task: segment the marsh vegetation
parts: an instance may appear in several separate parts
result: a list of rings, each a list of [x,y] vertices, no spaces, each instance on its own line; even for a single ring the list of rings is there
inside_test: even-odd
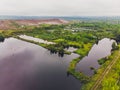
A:
[[[83,84],[83,90],[89,90],[92,86],[96,80],[101,74],[102,72],[105,68],[112,60],[114,56],[118,53],[120,38],[120,25],[116,23],[111,23],[99,21],[97,22],[74,22],[64,25],[49,25],[45,24],[38,26],[40,27],[30,26],[26,26],[23,28],[19,30],[6,30],[8,31],[1,30],[0,39],[3,42],[5,37],[15,37],[19,39],[18,35],[26,35],[45,40],[55,43],[56,44],[50,44],[38,43],[33,41],[27,40],[22,39],[22,40],[37,44],[47,49],[53,54],[57,54],[62,57],[67,54],[71,54],[71,52],[66,51],[65,48],[73,47],[77,49],[73,52],[79,55],[80,56],[74,59],[70,62],[66,72],[68,73],[66,74],[72,75],[77,79],[79,79]],[[104,38],[115,39],[118,44],[118,46],[117,47],[115,43],[112,44],[112,53],[110,56],[102,58],[99,58],[99,64],[101,65],[99,69],[97,70],[92,66],[91,65],[91,69],[94,69],[95,74],[91,78],[82,73],[83,72],[76,71],[76,66],[83,58],[89,54],[89,52],[94,44],[98,44],[100,42],[98,41]],[[113,79],[116,81],[119,77],[119,64],[115,65],[117,66],[112,67],[118,71],[115,73],[111,72],[112,74],[110,74],[111,78],[104,78],[108,81],[105,82],[104,80],[100,88],[102,89],[106,87],[106,82]],[[119,86],[113,85],[111,87],[119,88]],[[113,74],[113,76],[116,75],[115,80],[111,75]],[[117,81],[118,83],[116,84],[119,84],[119,81]]]

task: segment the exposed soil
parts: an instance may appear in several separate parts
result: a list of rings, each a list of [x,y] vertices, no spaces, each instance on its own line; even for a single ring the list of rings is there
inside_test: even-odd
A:
[[[0,20],[0,30],[4,30],[13,29],[17,29],[18,27],[29,26],[37,26],[41,24],[50,24],[54,25],[67,24],[68,22],[68,21],[60,19],[48,19],[44,20]]]

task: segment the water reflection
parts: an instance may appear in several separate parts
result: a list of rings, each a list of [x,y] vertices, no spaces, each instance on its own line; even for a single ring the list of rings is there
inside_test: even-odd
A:
[[[91,71],[90,67],[92,67],[96,69],[97,69],[101,66],[98,64],[98,60],[111,54],[112,44],[114,41],[115,40],[111,40],[107,38],[105,38],[101,40],[98,42],[98,44],[93,45],[93,46],[88,55],[89,56],[84,57],[77,65],[76,70],[82,72],[87,75],[90,76],[94,74],[94,73],[95,72]]]
[[[52,42],[48,42],[47,40],[45,40],[38,38],[33,37],[25,35],[19,35],[19,37],[27,40],[31,40],[39,43],[50,44],[56,44]]]
[[[73,77],[71,76],[68,77],[66,72],[70,61],[73,59],[78,57],[78,55],[76,54],[66,55],[65,54],[63,58],[59,57],[55,54],[51,55],[49,51],[37,45],[26,42],[12,38],[8,38],[2,43],[0,43],[0,90],[79,90],[81,86],[80,82]]]

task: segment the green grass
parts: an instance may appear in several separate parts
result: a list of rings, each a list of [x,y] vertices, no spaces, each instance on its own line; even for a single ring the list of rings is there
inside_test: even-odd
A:
[[[106,62],[97,70],[97,74],[93,75],[90,79],[88,83],[83,85],[82,90],[90,90],[92,86],[93,86],[95,82],[101,75],[105,69],[116,56],[118,54],[118,50],[117,50],[112,53],[113,54],[108,57]],[[100,87],[98,90],[112,90],[109,88],[110,89],[104,89]],[[109,79],[109,73],[106,77]],[[113,76],[116,74],[112,73],[112,77]],[[107,82],[109,85],[110,83],[111,82]],[[104,84],[103,82],[105,82],[103,81],[102,84]],[[115,90],[117,89],[112,89]],[[106,86],[104,87],[106,88]],[[119,61],[119,60],[118,59],[118,61]],[[120,64],[119,65],[120,67]],[[116,69],[117,69],[117,68],[116,67]],[[119,69],[118,70],[119,72]],[[106,82],[106,79],[105,81]],[[105,85],[103,85],[103,86],[104,86]]]
[[[99,88],[99,89],[106,90],[111,90],[109,89],[114,90],[120,90],[120,84],[119,86],[120,76],[120,56],[119,58],[116,63],[115,63],[110,71],[105,77],[102,82]]]
[[[75,70],[77,64],[81,59],[82,61],[82,58],[86,56],[91,48],[92,46],[92,44],[88,43],[90,44],[85,44],[84,47],[80,48],[74,52],[80,55],[81,56],[77,58],[72,60],[69,65],[68,70],[69,73],[79,80],[83,83],[85,83],[89,82],[90,78],[89,80],[89,77],[88,77],[82,73]]]
[[[77,58],[72,60],[69,65],[67,72],[72,75],[77,79],[81,81],[83,83],[87,83],[89,80],[89,78],[80,72],[76,71],[75,69],[76,65],[82,58],[83,57],[79,57]]]

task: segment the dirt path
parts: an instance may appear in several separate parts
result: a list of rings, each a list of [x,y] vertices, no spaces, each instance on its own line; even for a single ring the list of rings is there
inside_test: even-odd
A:
[[[118,53],[118,54],[107,67],[102,74],[97,80],[91,89],[92,90],[99,90],[97,89],[106,75],[108,74],[112,67],[116,62],[120,56],[120,49]]]

